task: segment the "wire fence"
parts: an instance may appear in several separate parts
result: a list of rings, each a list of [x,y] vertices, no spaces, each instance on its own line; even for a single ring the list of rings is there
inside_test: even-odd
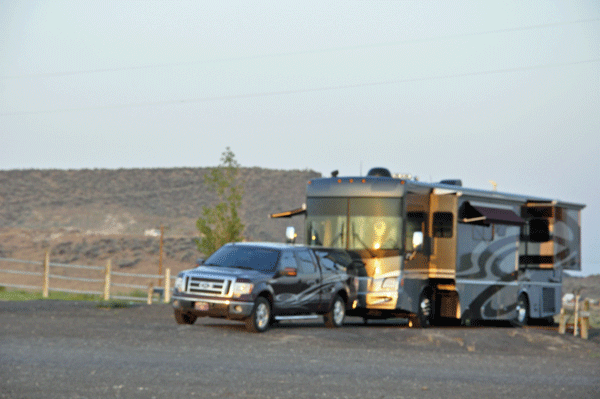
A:
[[[144,301],[151,305],[155,294],[158,294],[164,303],[170,302],[170,290],[175,277],[171,277],[170,269],[166,268],[164,274],[142,274],[118,272],[112,271],[112,265],[110,259],[105,266],[95,266],[55,263],[49,262],[49,253],[47,252],[44,261],[35,261],[7,258],[0,258],[0,286],[32,290],[42,290],[42,296],[48,299],[50,291],[101,296],[105,300],[113,299],[133,301]],[[44,267],[42,271],[15,270],[3,267],[7,264],[26,264]],[[113,293],[112,287],[131,292],[131,290],[144,291],[145,296],[123,295],[119,292]],[[90,289],[61,287],[60,281],[69,281],[78,283],[77,286],[83,286]],[[13,275],[29,276],[25,279],[19,279],[15,282],[5,281],[4,275]],[[38,281],[40,285],[31,285],[32,280]],[[68,275],[69,271],[73,272],[79,275]],[[158,284],[152,282],[157,280]],[[33,280],[32,277],[39,277]]]

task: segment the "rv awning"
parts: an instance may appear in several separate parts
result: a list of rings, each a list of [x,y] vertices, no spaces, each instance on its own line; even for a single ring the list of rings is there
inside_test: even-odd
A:
[[[304,205],[300,208],[299,208],[287,211],[276,213],[270,214],[270,218],[291,218],[291,217],[306,213],[306,205]]]
[[[460,220],[462,223],[485,224],[483,225],[495,224],[514,225],[518,226],[526,224],[525,220],[520,217],[511,210],[507,209],[487,207],[472,205],[467,201],[463,206],[461,214],[462,219]]]

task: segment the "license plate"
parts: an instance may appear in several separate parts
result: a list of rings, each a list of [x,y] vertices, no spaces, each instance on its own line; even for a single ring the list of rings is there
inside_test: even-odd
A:
[[[196,310],[203,311],[208,311],[209,309],[209,304],[206,302],[195,302],[194,307]]]

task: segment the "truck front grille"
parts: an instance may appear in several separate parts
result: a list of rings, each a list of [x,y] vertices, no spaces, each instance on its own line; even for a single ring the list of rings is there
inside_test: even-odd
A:
[[[228,279],[210,278],[189,276],[187,279],[186,286],[186,291],[191,294],[196,294],[210,296],[229,296],[233,281],[234,280]]]

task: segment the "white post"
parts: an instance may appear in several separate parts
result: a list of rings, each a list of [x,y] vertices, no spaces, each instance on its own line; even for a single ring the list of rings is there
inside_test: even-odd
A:
[[[166,268],[165,271],[164,291],[164,303],[169,303],[171,295],[170,290],[170,268]]]
[[[112,260],[108,259],[105,271],[104,294],[103,299],[107,302],[110,298],[111,275],[111,261]]]
[[[150,305],[152,304],[153,286],[154,285],[150,282],[148,285],[147,294],[147,304]]]
[[[44,272],[43,293],[43,298],[48,298],[49,296],[49,276],[50,272],[49,263],[49,252],[47,249],[45,253],[44,266]]]

